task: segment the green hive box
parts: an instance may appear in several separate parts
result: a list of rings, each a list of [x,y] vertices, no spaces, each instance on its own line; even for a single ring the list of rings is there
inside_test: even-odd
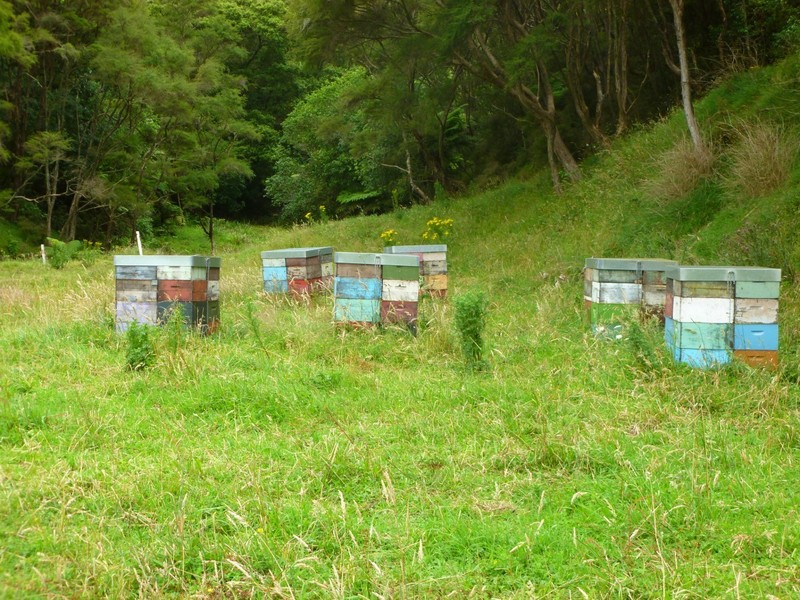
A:
[[[306,296],[322,291],[327,291],[331,289],[333,276],[333,247],[309,247],[307,248],[289,248],[265,251],[261,253],[264,288],[265,293],[290,293],[297,297]]]
[[[131,322],[150,325],[160,325],[176,311],[180,311],[187,326],[199,328],[203,333],[213,333],[217,329],[220,319],[220,278],[221,258],[192,255],[150,255],[146,256],[128,255],[118,255],[114,257],[115,277],[115,327],[118,332],[126,332]]]
[[[596,334],[622,337],[624,323],[644,311],[662,318],[666,296],[666,284],[665,271],[679,265],[676,261],[656,258],[586,258],[584,270],[584,305],[593,330]]]
[[[709,368],[726,364],[736,359],[752,366],[777,367],[779,336],[778,313],[781,273],[780,269],[757,267],[723,266],[681,266],[667,271],[667,295],[665,309],[665,343],[676,361],[700,368]]]
[[[398,323],[406,325],[412,332],[416,332],[418,313],[419,281],[419,258],[415,255],[337,252],[335,256],[336,275],[334,279],[334,321],[338,323],[349,323],[355,325],[369,326],[379,323]]]
[[[420,294],[436,297],[446,297],[448,288],[447,245],[438,244],[436,245],[413,245],[389,246],[384,248],[384,253],[412,255],[419,257],[419,265],[422,282]]]

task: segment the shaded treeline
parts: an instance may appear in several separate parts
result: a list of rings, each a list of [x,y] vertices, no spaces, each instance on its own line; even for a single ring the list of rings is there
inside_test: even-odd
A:
[[[580,161],[638,123],[665,113],[690,92],[697,94],[726,73],[771,62],[800,47],[800,8],[779,0],[469,0],[458,2],[439,0],[87,0],[75,2],[0,0],[0,208],[3,218],[27,225],[33,237],[88,238],[110,244],[137,229],[146,233],[190,219],[200,220],[213,240],[213,216],[264,221],[312,219],[320,215],[342,215],[419,202],[472,185],[487,185],[527,164],[549,166],[554,186],[580,178]]]

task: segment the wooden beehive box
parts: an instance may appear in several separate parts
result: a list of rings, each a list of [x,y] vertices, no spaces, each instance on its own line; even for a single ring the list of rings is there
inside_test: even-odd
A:
[[[778,308],[781,271],[773,268],[713,266],[682,267],[667,271],[667,300],[665,310],[665,341],[675,360],[700,368],[708,368],[729,363],[734,357],[752,366],[778,367]]]
[[[187,326],[200,328],[203,333],[212,333],[217,329],[220,319],[220,258],[203,256],[117,255],[114,259],[116,286],[116,331],[125,332],[131,322],[150,325],[162,325],[179,306]]]
[[[415,333],[418,315],[419,279],[419,258],[413,255],[337,252],[335,256],[334,303],[334,322],[369,326],[378,323],[403,323]]]
[[[437,297],[446,297],[448,288],[447,251],[447,245],[409,245],[384,247],[384,253],[393,254],[418,256],[420,271],[422,278],[421,294]]]
[[[316,292],[331,289],[333,274],[333,249],[329,247],[310,247],[308,248],[291,248],[265,251],[261,253],[264,290],[267,293],[281,294],[290,293],[295,296],[311,295]]]
[[[678,266],[678,262],[666,259],[638,258],[589,258],[585,260],[584,277],[584,304],[594,333],[621,336],[624,322],[637,315],[640,310],[663,318],[666,295],[666,284],[665,271]]]

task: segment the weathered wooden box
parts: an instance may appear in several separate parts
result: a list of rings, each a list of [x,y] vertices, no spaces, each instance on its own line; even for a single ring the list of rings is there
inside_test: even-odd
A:
[[[261,253],[264,288],[265,293],[278,294],[290,293],[295,296],[307,296],[319,291],[330,290],[333,277],[333,249],[329,247],[310,247],[308,248],[291,248],[265,251]]]
[[[675,360],[700,368],[709,368],[729,363],[734,357],[752,366],[778,367],[778,308],[781,271],[773,268],[712,266],[681,267],[667,271],[667,288],[665,314],[665,341]]]
[[[419,265],[422,278],[421,294],[437,297],[446,297],[448,288],[447,251],[447,245],[417,245],[389,246],[384,248],[384,253],[402,255],[412,255],[419,257]]]
[[[419,276],[419,258],[414,255],[337,252],[335,256],[334,301],[334,322],[361,325],[372,325],[378,323],[402,323],[415,333],[418,314],[418,299],[420,291]]]
[[[666,284],[665,271],[678,266],[677,261],[654,258],[589,258],[585,260],[584,275],[584,303],[593,331],[598,334],[621,336],[624,322],[635,316],[641,311],[663,318],[666,295]]]
[[[217,329],[220,319],[220,258],[203,256],[117,255],[114,259],[116,285],[116,331],[125,332],[131,322],[152,325],[162,324],[177,310],[181,310],[187,326],[200,328],[203,333],[212,333]]]

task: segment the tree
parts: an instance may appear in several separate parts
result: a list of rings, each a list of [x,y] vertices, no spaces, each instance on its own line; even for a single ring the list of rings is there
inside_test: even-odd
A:
[[[699,151],[704,149],[704,143],[694,111],[692,96],[686,36],[683,18],[684,12],[684,0],[668,0],[672,9],[674,26],[679,59],[679,70],[681,85],[681,93],[683,108],[691,138],[695,149]]]
[[[306,213],[322,205],[332,205],[331,201],[344,192],[364,191],[365,171],[359,168],[351,144],[356,136],[368,125],[362,105],[349,105],[348,99],[361,88],[368,77],[362,68],[353,68],[336,75],[327,83],[303,98],[284,121],[280,145],[275,151],[276,173],[265,181],[266,190],[282,206],[281,215],[288,220],[299,220]]]
[[[546,138],[553,183],[558,188],[562,169],[570,179],[580,179],[580,171],[576,160],[562,137],[558,122],[556,93],[550,78],[550,64],[556,56],[552,17],[555,13],[546,2],[536,0],[524,3],[511,0],[473,0],[456,4],[447,4],[430,0],[391,0],[378,4],[364,0],[297,0],[294,9],[295,29],[309,57],[328,57],[343,49],[346,55],[360,54],[367,67],[381,69],[384,64],[402,63],[412,66],[425,51],[431,56],[440,57],[450,69],[459,68],[509,94],[539,125]]]
[[[14,62],[24,66],[32,63],[33,57],[24,46],[24,37],[18,32],[20,18],[14,14],[12,5],[5,0],[0,0],[0,60]],[[0,163],[7,161],[10,157],[10,153],[5,145],[5,140],[12,130],[4,120],[0,118]],[[9,103],[0,99],[0,114],[4,113],[14,107]]]
[[[259,139],[259,131],[246,119],[245,102],[245,82],[230,71],[227,64],[245,53],[239,45],[241,35],[219,7],[230,3],[193,0],[154,3],[155,14],[164,31],[171,31],[176,19],[181,22],[174,32],[176,45],[190,60],[184,75],[189,92],[185,98],[187,111],[178,121],[169,143],[170,160],[166,165],[165,183],[183,211],[198,216],[209,239],[212,255],[215,250],[214,227],[215,199],[221,177],[252,178],[253,172],[243,159],[245,142]]]
[[[59,193],[58,189],[61,182],[60,175],[60,169],[69,148],[69,142],[60,131],[41,131],[31,136],[25,144],[25,154],[16,162],[16,168],[21,170],[30,171],[29,179],[37,176],[42,173],[45,185],[44,196],[46,207],[46,237],[52,237],[52,227],[53,213]],[[27,198],[16,196],[21,199],[36,201],[40,198]]]

